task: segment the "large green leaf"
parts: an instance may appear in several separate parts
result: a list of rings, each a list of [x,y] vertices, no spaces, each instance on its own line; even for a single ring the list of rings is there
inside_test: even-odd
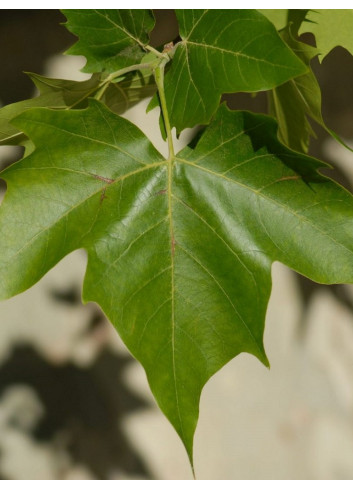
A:
[[[309,11],[306,17],[306,21],[302,23],[299,33],[311,32],[315,37],[316,43],[319,53],[319,60],[322,61],[327,54],[336,46],[340,46],[346,49],[353,55],[353,9],[318,9]]]
[[[176,48],[171,67],[165,78],[166,97],[169,108],[171,123],[180,133],[184,128],[207,123],[217,108],[222,93],[243,91],[250,92],[269,89],[305,72],[307,68],[281,40],[274,26],[261,14],[255,10],[176,10],[182,41]]]
[[[90,73],[104,71],[112,73],[125,67],[139,63],[146,53],[143,48],[149,41],[149,32],[154,28],[154,18],[150,10],[128,10],[78,9],[76,10],[61,10],[67,18],[66,28],[79,37],[79,41],[68,50],[66,54],[81,55],[86,56],[87,62],[83,70]]]
[[[77,248],[85,248],[89,254],[83,292],[84,300],[99,303],[132,353],[144,365],[150,385],[159,405],[183,440],[191,460],[193,436],[197,421],[200,393],[207,380],[235,355],[247,351],[268,365],[262,341],[265,315],[271,287],[271,264],[276,259],[318,282],[353,282],[353,198],[346,190],[316,172],[323,163],[290,150],[278,142],[276,124],[270,117],[244,112],[231,112],[223,104],[199,140],[183,150],[172,160],[166,161],[135,126],[92,100],[88,109],[67,112],[44,109],[31,109],[17,117],[14,124],[28,135],[35,144],[34,152],[2,173],[9,189],[0,208],[0,298],[10,297],[30,287],[64,256]]]
[[[27,139],[23,132],[13,126],[10,121],[19,114],[32,107],[44,107],[58,109],[83,108],[87,106],[87,99],[96,93],[104,81],[100,75],[95,74],[88,80],[80,82],[69,80],[47,78],[39,75],[30,73],[29,75],[40,93],[37,97],[8,105],[0,109],[0,145],[16,145],[23,144]],[[146,97],[153,95],[156,89],[151,70],[142,69],[126,75],[118,82],[109,84],[101,99],[110,109],[119,114]]]

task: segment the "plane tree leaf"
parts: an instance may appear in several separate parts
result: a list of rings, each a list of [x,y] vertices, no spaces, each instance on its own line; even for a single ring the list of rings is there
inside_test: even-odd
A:
[[[88,80],[79,82],[70,80],[48,78],[32,73],[28,74],[39,92],[38,96],[30,99],[8,105],[0,109],[0,145],[22,145],[28,141],[25,135],[11,124],[12,119],[26,110],[35,107],[43,107],[65,110],[74,108],[78,109],[86,107],[88,102],[88,97],[92,96],[97,93],[105,79],[99,74],[95,74]],[[110,83],[102,95],[101,99],[110,109],[119,114],[123,112],[144,98],[153,95],[156,89],[151,70],[143,69],[126,74],[117,81]]]
[[[285,82],[290,79],[305,72],[307,68],[282,41],[272,23],[256,10],[176,10],[182,41],[176,46],[172,61],[172,65],[165,78],[165,89],[171,122],[179,134],[184,128],[207,123],[217,108],[222,93],[239,92],[253,92],[270,89]]]
[[[207,380],[234,356],[242,352],[251,353],[268,366],[262,338],[266,310],[271,288],[271,263],[278,260],[304,275],[322,283],[353,282],[353,198],[347,191],[317,171],[323,163],[290,150],[278,142],[276,122],[269,117],[240,111],[232,113],[222,104],[211,123],[199,139],[166,161],[138,128],[93,99],[86,110],[58,111],[41,108],[29,109],[12,122],[32,140],[36,150],[0,174],[7,183],[7,191],[0,209],[0,298],[7,298],[24,291],[38,280],[65,255],[78,248],[87,249],[88,261],[83,290],[84,301],[97,301],[117,329],[130,351],[143,365],[156,400],[181,437],[192,461],[192,443],[198,415],[200,393]]]
[[[353,9],[318,9],[309,11],[306,17],[306,21],[302,23],[299,33],[311,32],[315,37],[316,43],[319,53],[318,57],[321,62],[330,51],[337,46],[341,46],[347,50],[353,55],[353,38],[352,34],[353,16]]]
[[[63,13],[67,19],[66,28],[80,38],[67,52],[67,54],[86,56],[87,62],[82,71],[91,73],[104,71],[112,73],[125,67],[139,63],[146,53],[143,47],[149,43],[149,32],[154,28],[154,17],[150,10],[106,9],[85,9],[67,10],[63,9]]]

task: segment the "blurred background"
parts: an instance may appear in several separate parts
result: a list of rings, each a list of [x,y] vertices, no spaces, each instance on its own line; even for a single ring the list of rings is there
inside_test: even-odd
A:
[[[173,429],[157,408],[149,390],[143,369],[130,357],[115,331],[95,304],[81,305],[81,286],[86,264],[85,252],[78,250],[65,258],[34,287],[21,295],[0,304],[0,479],[190,479],[191,473],[183,447]],[[273,267],[273,289],[266,321],[265,344],[271,364],[270,372],[250,355],[242,354],[229,363],[207,384],[202,395],[200,420],[195,439],[195,466],[198,479],[353,479],[353,286],[341,285],[328,287],[314,284],[277,263]],[[0,10],[0,104],[4,105],[36,95],[32,83],[23,72],[28,71],[52,77],[82,80],[88,77],[79,71],[84,64],[84,58],[62,56],[63,52],[73,43],[74,37],[60,24],[66,20],[58,10]],[[353,147],[353,57],[342,48],[337,48],[320,64],[315,59],[313,66],[322,88],[324,121]],[[312,141],[310,153],[335,165],[332,175],[348,188],[353,186],[353,155],[315,125],[318,137]],[[158,110],[145,115],[145,101],[124,114],[142,128],[162,152],[166,149],[157,132]],[[156,10],[157,25],[151,41],[156,46],[177,36],[177,27],[172,10]],[[254,98],[244,94],[224,98],[231,107],[256,111],[266,111],[266,96],[262,94]],[[1,147],[0,168],[19,158],[20,149]],[[181,147],[190,135],[186,133],[179,143]],[[6,189],[2,181],[1,193]]]

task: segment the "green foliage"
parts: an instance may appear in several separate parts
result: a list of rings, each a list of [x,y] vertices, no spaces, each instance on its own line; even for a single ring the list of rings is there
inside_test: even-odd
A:
[[[249,352],[268,365],[262,339],[266,310],[271,288],[271,264],[277,260],[319,283],[353,282],[353,196],[317,170],[326,165],[306,155],[312,131],[308,116],[323,126],[320,88],[309,64],[318,51],[298,40],[297,33],[306,11],[259,12],[250,10],[218,11],[177,10],[181,41],[165,49],[148,46],[148,33],[155,23],[149,11],[65,10],[69,29],[81,38],[69,52],[87,56],[85,71],[95,72],[88,81],[51,80],[37,75],[30,75],[40,91],[39,97],[0,109],[1,144],[26,144],[29,149],[25,157],[2,172],[8,188],[0,210],[0,298],[5,299],[28,289],[69,252],[79,248],[87,249],[88,263],[83,288],[83,300],[98,302],[129,349],[145,368],[150,387],[158,403],[182,439],[192,464],[194,431],[197,423],[201,390],[209,378],[238,353]],[[139,129],[117,114],[159,89],[151,104],[160,106],[163,131],[168,141],[169,155],[165,159]],[[270,112],[276,119],[243,111],[231,111],[219,101],[224,92],[269,90]],[[175,155],[171,130],[209,123],[188,146]]]
[[[317,10],[310,10],[300,29],[300,34],[306,32],[311,32],[315,37],[316,43],[319,53],[319,57],[320,63],[330,51],[337,46],[341,46],[353,54],[353,38],[352,34],[353,18],[353,9],[321,9]]]
[[[165,90],[171,124],[176,127],[178,133],[185,128],[207,123],[217,108],[222,93],[243,91],[252,92],[269,89],[305,72],[306,68],[281,40],[272,24],[263,16],[255,11],[239,10],[232,15],[226,10],[217,11],[209,10],[181,10],[176,12],[179,23],[182,42],[176,47],[171,68],[166,76]],[[193,110],[185,110],[191,106]]]
[[[147,10],[82,10],[62,10],[67,18],[66,27],[79,37],[79,41],[67,51],[67,54],[82,55],[86,57],[87,61],[83,71],[90,73],[104,71],[111,73],[123,68],[140,62],[145,54],[144,46],[148,45],[149,40],[148,33],[154,28],[154,19],[152,13]]]
[[[269,19],[274,25],[278,31],[279,31],[290,25],[292,31],[298,32],[300,26],[307,16],[308,10],[300,9],[263,9],[258,10]]]
[[[100,90],[104,90],[100,98],[111,110],[118,114],[122,113],[145,97],[151,96],[156,90],[152,74],[145,68],[134,74],[131,73],[118,83],[112,83],[109,78],[95,73],[89,80],[81,82],[47,78],[33,73],[28,74],[41,94],[34,98],[8,105],[0,110],[0,145],[16,145],[23,144],[27,139],[23,132],[18,130],[10,121],[27,109],[34,107],[46,107],[54,109],[76,109],[87,107],[88,97],[93,96]]]
[[[268,94],[270,114],[276,117],[279,123],[279,139],[296,151],[307,152],[309,147],[310,140],[310,136],[315,135],[308,118],[309,117],[319,124],[325,126],[321,113],[321,94],[320,87],[313,72],[310,67],[310,60],[317,55],[317,50],[314,48],[296,40],[293,36],[290,28],[288,27],[282,31],[281,36],[288,45],[306,65],[308,69],[306,73],[287,82],[275,88]]]

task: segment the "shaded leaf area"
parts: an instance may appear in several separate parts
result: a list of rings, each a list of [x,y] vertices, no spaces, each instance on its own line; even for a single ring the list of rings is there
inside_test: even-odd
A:
[[[222,105],[210,125],[193,144],[180,152],[173,162],[165,161],[148,140],[134,125],[114,114],[93,99],[88,109],[71,112],[32,109],[17,117],[14,123],[32,139],[36,147],[35,152],[1,173],[9,188],[0,210],[0,251],[1,297],[6,298],[27,289],[64,256],[76,248],[85,248],[89,254],[83,292],[84,301],[96,301],[116,327],[126,345],[144,367],[154,396],[182,439],[192,461],[193,436],[197,421],[201,390],[208,379],[233,357],[242,352],[251,353],[268,365],[262,339],[265,315],[271,287],[271,263],[277,259],[304,275],[322,283],[353,282],[353,198],[346,190],[317,172],[323,163],[290,150],[278,142],[276,123],[270,117],[243,112],[232,112]]]
[[[255,10],[176,10],[182,42],[178,44],[173,57],[171,68],[165,78],[166,97],[172,126],[176,127],[178,133],[187,127],[208,123],[219,103],[221,94],[228,92],[253,92],[270,89],[306,71],[306,67],[282,41],[273,25],[261,14]]]
[[[284,41],[303,62],[309,70],[300,76],[292,79],[268,92],[269,113],[277,119],[279,127],[278,136],[281,141],[292,149],[301,152],[307,153],[311,136],[316,136],[308,118],[309,117],[326,129],[321,112],[321,93],[319,84],[310,66],[311,60],[319,54],[317,49],[299,41],[296,37],[299,29],[307,14],[308,10],[279,9],[270,10],[264,9],[259,11],[270,20],[280,32],[281,37]]]
[[[124,76],[121,81],[114,83],[110,83],[100,100],[114,112],[118,114],[121,114],[142,100],[153,95],[156,91],[156,87],[153,75],[152,76],[150,70],[142,69]]]
[[[10,122],[15,116],[32,107],[47,107],[61,109],[74,107],[75,106],[80,107],[84,101],[86,97],[92,94],[98,89],[100,81],[99,75],[95,75],[87,81],[79,82],[68,80],[53,79],[30,73],[27,73],[40,93],[38,97],[33,98],[8,105],[0,109],[0,143],[7,145],[13,144],[14,145],[20,144],[26,138],[23,133],[13,126]]]
[[[28,140],[25,135],[11,124],[12,119],[26,110],[33,107],[46,107],[56,109],[77,109],[87,107],[88,97],[95,95],[99,89],[105,86],[106,80],[99,74],[95,74],[88,80],[80,82],[69,80],[47,78],[36,74],[28,73],[29,76],[40,93],[37,97],[11,104],[0,109],[0,145],[23,145]],[[120,114],[144,98],[152,95],[155,91],[155,85],[150,70],[142,69],[124,76],[118,83],[110,83],[100,99],[113,111]]]
[[[32,388],[38,397],[45,411],[31,433],[38,443],[53,443],[69,453],[74,463],[85,466],[92,472],[97,479],[109,479],[115,471],[121,470],[128,474],[139,475],[145,479],[151,477],[143,462],[128,441],[122,428],[125,416],[147,407],[145,402],[127,389],[122,379],[123,373],[130,360],[104,349],[91,367],[81,368],[70,362],[62,364],[51,363],[32,347],[25,344],[17,344],[0,367],[0,396],[6,394],[7,389],[25,385]],[[16,426],[16,419],[10,420],[12,426]]]
[[[320,87],[315,76],[310,67],[310,60],[318,54],[317,49],[302,42],[297,41],[293,36],[290,28],[282,31],[281,35],[283,39],[306,65],[308,68],[308,72],[287,82],[268,93],[269,101],[270,114],[276,117],[279,127],[278,135],[280,140],[294,150],[307,153],[310,141],[310,136],[315,136],[315,132],[312,128],[308,116],[322,126],[326,127],[321,115],[321,94]]]
[[[317,9],[313,10],[309,10],[305,20],[300,27],[299,34],[310,32],[315,36],[316,44],[319,54],[320,63],[330,51],[337,46],[341,46],[347,50],[353,55],[353,38],[352,34],[353,18],[353,9]]]
[[[312,127],[311,119],[325,129],[331,136],[348,149],[352,151],[336,133],[327,127],[323,119],[321,109],[322,99],[320,86],[310,66],[310,62],[318,53],[317,49],[299,41],[295,37],[295,30],[289,27],[281,31],[281,37],[286,43],[307,66],[308,70],[305,74],[290,80],[280,86],[273,89],[268,93],[269,107],[269,111],[277,120],[279,127],[278,133],[279,139],[293,150],[306,153],[308,152],[311,137],[317,137]]]
[[[149,32],[154,28],[154,18],[152,12],[148,10],[143,10],[87,9],[79,9],[75,10],[61,10],[67,18],[66,28],[80,38],[67,52],[67,54],[86,56],[87,63],[82,70],[89,73],[105,71],[111,73],[131,65],[139,63],[145,54],[144,46],[149,42]]]

